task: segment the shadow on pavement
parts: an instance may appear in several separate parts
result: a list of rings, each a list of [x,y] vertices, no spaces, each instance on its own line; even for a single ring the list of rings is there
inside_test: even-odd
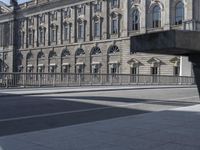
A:
[[[42,97],[36,96],[38,97],[28,96],[18,96],[14,97],[5,98],[7,97],[1,97],[0,102],[0,136],[4,136],[9,135],[21,133],[41,130],[67,126],[84,123],[97,121],[126,116],[147,113],[150,111],[146,111],[137,109],[129,109],[123,108],[111,107],[100,105],[92,104],[62,100],[58,99],[60,97]],[[122,98],[121,101],[125,101],[127,100]],[[144,99],[139,101],[145,101]]]

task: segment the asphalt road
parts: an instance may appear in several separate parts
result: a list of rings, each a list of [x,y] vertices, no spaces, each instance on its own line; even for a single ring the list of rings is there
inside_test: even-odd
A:
[[[18,133],[28,132],[41,130],[55,128],[65,126],[96,121],[132,115],[136,115],[156,111],[160,111],[178,107],[189,106],[197,104],[200,102],[196,88],[166,88],[164,89],[149,89],[127,90],[105,91],[93,92],[77,93],[55,94],[42,95],[32,96],[22,96],[4,97],[0,97],[0,136],[10,135]]]

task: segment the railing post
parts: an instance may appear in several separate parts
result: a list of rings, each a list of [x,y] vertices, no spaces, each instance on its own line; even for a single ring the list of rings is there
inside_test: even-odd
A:
[[[79,81],[79,86],[81,86],[81,76],[82,75],[78,74],[78,81],[79,79],[78,83]]]
[[[41,87],[41,74],[39,72],[39,87]]]
[[[55,87],[55,82],[56,78],[55,77],[55,72],[53,75],[53,87]]]
[[[6,88],[8,88],[9,87],[8,82],[8,77],[6,75]]]
[[[26,74],[27,73],[23,74],[22,75],[23,80],[22,78],[23,82],[22,85],[23,83],[23,88],[25,88],[25,78]]]

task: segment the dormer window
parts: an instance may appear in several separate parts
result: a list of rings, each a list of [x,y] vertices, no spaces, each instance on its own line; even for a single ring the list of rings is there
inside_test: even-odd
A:
[[[79,16],[84,14],[84,5],[80,5],[77,10]]]
[[[71,16],[71,8],[67,8],[64,12],[64,17],[66,18],[70,18]]]
[[[114,8],[118,7],[119,1],[120,0],[111,0],[111,4],[112,8]]]
[[[34,24],[34,18],[32,17],[28,19],[28,25],[31,26]]]
[[[45,22],[45,15],[43,14],[40,16],[39,17],[40,24]]]
[[[94,4],[94,12],[101,12],[102,3],[98,1]]]
[[[57,20],[57,12],[55,10],[53,13],[52,11],[51,17],[52,21],[55,20]]]

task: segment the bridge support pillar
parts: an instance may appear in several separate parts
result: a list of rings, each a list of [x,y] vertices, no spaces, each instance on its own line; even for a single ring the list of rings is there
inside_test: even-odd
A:
[[[193,69],[194,73],[197,86],[199,94],[200,96],[200,54],[195,54],[197,55],[190,55],[189,58],[190,62],[191,61],[193,65]]]

